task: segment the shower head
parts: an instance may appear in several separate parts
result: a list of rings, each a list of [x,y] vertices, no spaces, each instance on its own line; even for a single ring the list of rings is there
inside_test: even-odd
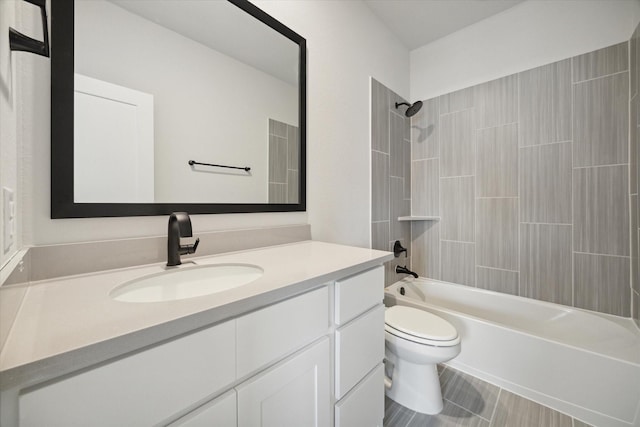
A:
[[[421,101],[416,101],[415,103],[411,104],[409,104],[405,102],[397,103],[396,101],[395,105],[396,109],[401,105],[405,105],[408,107],[405,113],[405,116],[409,118],[413,116],[418,113],[424,103]]]

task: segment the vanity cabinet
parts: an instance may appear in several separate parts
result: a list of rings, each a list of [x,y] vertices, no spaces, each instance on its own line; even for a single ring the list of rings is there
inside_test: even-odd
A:
[[[382,364],[384,357],[384,307],[383,303],[384,291],[384,267],[381,266],[335,282],[335,321],[337,328],[335,332],[335,388],[334,392],[337,402],[335,408],[335,427],[366,426],[371,427],[382,426],[384,414],[384,388]]]
[[[244,383],[237,387],[238,399],[238,427],[325,426],[329,426],[330,414],[330,364],[329,339],[325,338],[310,348]]]
[[[165,425],[176,427],[275,427],[290,426],[345,427],[382,425],[384,398],[382,362],[384,355],[383,267],[376,267],[263,308],[115,360],[20,392],[17,396],[19,427],[63,426],[68,427],[90,425],[94,427]]]
[[[235,350],[235,321],[232,320],[137,353],[24,393],[19,398],[19,411],[20,427],[65,426],[63,427],[84,426],[100,427],[153,425],[161,422],[194,403],[205,399],[216,391],[230,386],[235,380],[236,357]]]
[[[232,427],[237,426],[237,415],[236,392],[234,388],[226,393],[210,402],[195,410],[175,422],[170,424],[169,427]]]

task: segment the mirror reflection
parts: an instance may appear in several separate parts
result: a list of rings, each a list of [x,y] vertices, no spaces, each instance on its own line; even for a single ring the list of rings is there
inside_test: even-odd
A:
[[[74,22],[74,203],[299,203],[299,140],[298,45],[231,3],[219,1],[164,0],[148,1],[130,0],[76,0]]]

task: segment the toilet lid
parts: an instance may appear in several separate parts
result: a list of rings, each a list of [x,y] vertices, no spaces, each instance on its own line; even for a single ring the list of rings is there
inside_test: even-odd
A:
[[[429,312],[410,307],[396,305],[385,310],[385,323],[389,326],[399,331],[412,336],[433,341],[451,341],[458,337],[457,331],[454,326],[445,320]]]

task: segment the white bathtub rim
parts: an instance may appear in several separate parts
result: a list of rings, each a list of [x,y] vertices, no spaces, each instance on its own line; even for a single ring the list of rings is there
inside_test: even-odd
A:
[[[525,335],[548,342],[561,345],[589,353],[600,357],[604,357],[609,359],[636,367],[640,367],[640,360],[634,361],[612,356],[583,347],[548,338],[516,327],[511,327],[476,316],[471,315],[463,312],[450,309],[423,301],[416,301],[412,298],[401,295],[397,292],[397,288],[407,283],[411,283],[414,280],[406,278],[385,288],[385,293],[389,293],[397,299],[417,308],[424,306],[450,314],[473,320],[485,324],[497,327],[504,330],[516,331]],[[469,291],[495,294],[501,297],[520,298],[524,298],[521,297],[483,289],[473,288],[468,286],[426,278],[420,278],[420,279],[463,288]],[[538,304],[552,304],[566,310],[579,310],[591,315],[595,313],[598,315],[603,314],[587,310],[543,301],[539,301],[531,299],[531,302]],[[614,323],[619,324],[620,319],[627,319],[611,315],[607,315],[606,320],[610,320],[609,317],[615,317]],[[629,329],[627,326],[623,325],[625,329]],[[639,335],[637,331],[630,330]]]
[[[399,283],[411,283],[417,280],[452,286],[466,291],[485,294],[490,294],[509,299],[517,300],[526,299],[528,303],[540,306],[546,306],[550,305],[564,311],[577,311],[591,315],[597,316],[613,322],[635,334],[640,338],[640,327],[637,326],[632,318],[615,315],[562,304],[525,297],[471,286],[424,277],[416,279],[412,277],[407,277],[394,283],[385,289],[388,289]]]

